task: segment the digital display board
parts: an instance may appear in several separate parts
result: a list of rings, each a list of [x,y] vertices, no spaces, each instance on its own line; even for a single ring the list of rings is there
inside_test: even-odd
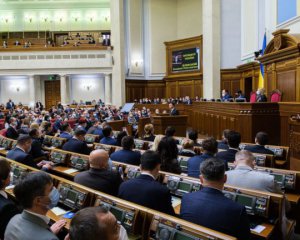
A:
[[[200,69],[200,49],[197,47],[193,47],[195,48],[191,48],[173,51],[172,54],[172,72],[179,72],[196,71]]]

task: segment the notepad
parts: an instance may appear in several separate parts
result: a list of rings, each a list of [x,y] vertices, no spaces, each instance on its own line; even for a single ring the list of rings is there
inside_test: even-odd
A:
[[[65,170],[64,173],[71,174],[79,171],[76,169],[70,168],[72,169]]]
[[[253,231],[257,233],[261,233],[266,227],[261,225],[257,225],[255,228],[251,229]]]
[[[173,208],[174,208],[181,204],[181,199],[176,197],[172,196],[172,204]]]
[[[4,147],[0,147],[0,151],[2,150],[6,150],[5,149]]]
[[[55,207],[50,210],[56,215],[59,216],[64,214],[68,212],[63,209],[58,207]]]

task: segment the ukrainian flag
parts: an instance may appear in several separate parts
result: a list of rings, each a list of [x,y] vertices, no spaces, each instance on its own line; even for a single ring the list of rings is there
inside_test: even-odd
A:
[[[263,88],[264,86],[264,68],[263,64],[260,64],[260,71],[259,75],[258,88]],[[263,56],[266,48],[266,34],[265,32],[263,40],[262,49],[261,56]]]

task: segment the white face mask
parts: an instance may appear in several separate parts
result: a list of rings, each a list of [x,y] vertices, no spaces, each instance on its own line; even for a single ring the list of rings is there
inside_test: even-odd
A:
[[[128,238],[127,233],[125,228],[121,225],[120,228],[119,236],[119,240],[128,240]]]
[[[260,91],[256,91],[256,94],[259,95],[260,93]]]

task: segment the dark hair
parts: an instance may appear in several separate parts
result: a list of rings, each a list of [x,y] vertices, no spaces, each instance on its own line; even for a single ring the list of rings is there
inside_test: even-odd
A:
[[[198,132],[195,130],[191,130],[188,134],[189,139],[193,140],[196,144],[198,137]]]
[[[27,174],[25,178],[18,183],[13,190],[17,200],[23,207],[25,209],[31,208],[33,206],[33,202],[36,197],[45,195],[45,190],[47,185],[52,183],[52,179],[50,175],[42,171],[37,171],[39,172],[31,172]]]
[[[111,135],[112,129],[109,125],[108,125],[104,127],[102,131],[104,137],[109,137]]]
[[[38,129],[34,128],[30,130],[29,135],[30,137],[34,137],[37,136],[38,132]]]
[[[4,181],[9,177],[11,168],[9,162],[5,159],[1,158],[0,161],[0,188],[1,190],[4,186]]]
[[[32,139],[30,135],[26,134],[22,134],[18,137],[17,142],[18,145],[23,145]]]
[[[66,131],[68,129],[69,125],[69,123],[63,123],[61,126],[61,130],[64,131]]]
[[[232,130],[228,129],[224,129],[223,132],[224,138],[228,139],[226,138],[228,138],[228,133]]]
[[[125,131],[120,131],[117,136],[116,140],[117,142],[117,146],[121,146],[121,142],[124,137],[127,136],[127,132]]]
[[[46,131],[51,127],[51,123],[48,122],[44,124],[44,130]]]
[[[176,159],[177,159],[178,155],[178,149],[176,141],[173,137],[165,137],[163,138],[162,138],[158,145],[157,151],[159,154],[163,165],[167,165]]]
[[[105,214],[109,213],[107,208],[103,206],[98,206],[100,207],[88,207],[78,211],[72,219],[70,224],[69,235],[71,240],[99,240],[97,239],[105,240],[109,239],[108,233],[107,230],[107,225],[102,222],[99,222],[99,221],[96,215],[100,213]]]
[[[217,153],[218,149],[218,142],[212,137],[210,137],[203,140],[202,145],[203,150],[204,150],[212,154],[213,154]]]
[[[74,135],[77,136],[84,136],[86,133],[86,131],[82,129],[79,129],[75,130],[75,131]]]
[[[223,179],[225,172],[225,165],[224,161],[216,158],[210,158],[206,160],[202,162],[202,163],[200,166],[200,172],[204,179],[208,180],[209,181],[219,181],[222,179]]]
[[[241,134],[239,132],[233,131],[231,131],[228,133],[228,137],[227,138],[229,147],[236,148],[238,148],[240,143],[241,143]]]
[[[142,154],[141,159],[141,169],[143,170],[147,170],[151,171],[155,169],[159,163],[160,164],[161,164],[161,160],[160,155],[156,152],[149,150],[148,150]]]
[[[123,149],[128,150],[132,149],[134,145],[134,140],[132,136],[126,136],[122,138],[121,145],[123,148]]]
[[[165,131],[165,136],[167,137],[174,136],[176,131],[176,129],[174,127],[170,126],[168,126]]]
[[[256,139],[259,145],[263,145],[263,146],[267,144],[269,139],[268,138],[268,134],[265,132],[258,132],[256,135]]]

